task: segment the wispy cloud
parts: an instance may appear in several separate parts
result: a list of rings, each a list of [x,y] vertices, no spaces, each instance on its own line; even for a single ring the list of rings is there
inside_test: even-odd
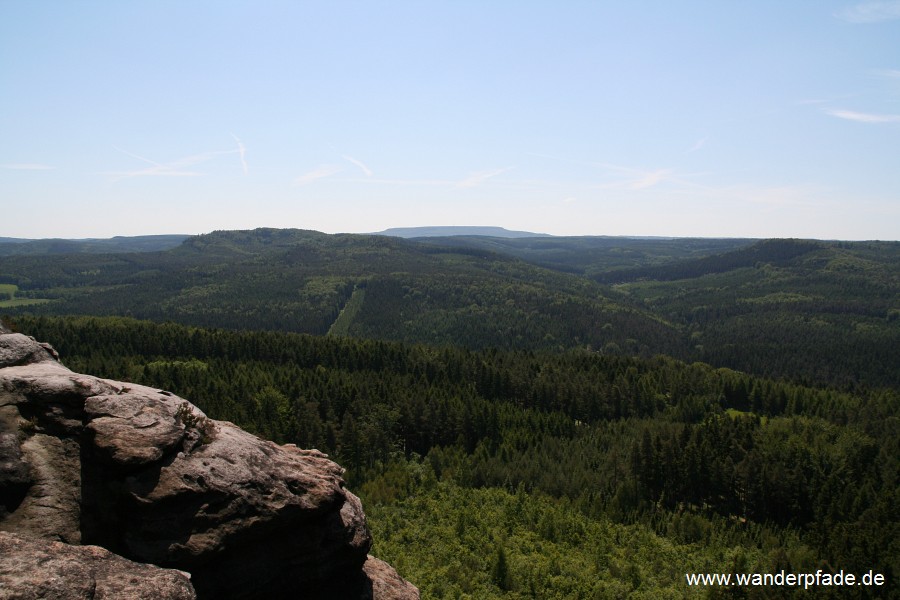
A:
[[[238,146],[238,151],[244,175],[248,175],[248,165],[245,159],[246,148],[240,139],[233,133],[231,133],[232,138],[234,139]]]
[[[900,114],[882,114],[864,113],[855,111],[840,109],[823,109],[825,113],[831,116],[843,119],[864,123],[874,124],[887,123],[900,123]]]
[[[11,170],[24,170],[28,171],[47,170],[55,169],[55,167],[44,164],[36,163],[11,163],[0,165],[0,168]]]
[[[373,174],[372,170],[369,167],[359,160],[351,156],[347,155],[341,155],[346,160],[359,168],[367,177],[371,177]]]
[[[655,186],[661,182],[668,181],[674,172],[672,169],[660,169],[645,174],[641,177],[631,182],[629,188],[636,190],[644,189]]]
[[[887,1],[878,1],[861,3],[847,8],[834,14],[836,17],[848,22],[861,24],[868,23],[876,23],[896,19],[900,19],[900,0],[891,0]]]
[[[688,152],[695,152],[703,148],[706,144],[708,140],[708,136],[698,140],[689,148]]]
[[[206,162],[218,156],[236,153],[240,150],[229,150],[205,152],[183,157],[167,163],[160,163],[115,146],[112,146],[119,152],[151,165],[150,167],[135,170],[111,173],[114,183],[128,178],[149,176],[180,177],[198,176],[204,174],[196,171],[184,170],[194,165]]]
[[[592,191],[602,190],[607,191],[641,191],[660,186],[666,186],[666,194],[675,190],[702,190],[706,187],[696,181],[706,173],[684,173],[672,168],[663,168],[651,169],[585,160],[579,160],[537,153],[528,153],[534,156],[603,169],[603,182],[591,181],[583,181],[577,184],[558,182],[525,180],[518,183],[534,186],[554,187],[564,185],[576,185]],[[697,141],[688,151],[695,151],[705,146],[709,138],[704,138]]]
[[[724,196],[754,204],[766,205],[770,207],[784,207],[788,206],[805,207],[823,207],[826,190],[820,186],[809,184],[775,185],[744,185],[724,186],[718,191]]]
[[[741,183],[719,184],[697,183],[682,179],[672,178],[673,185],[666,189],[663,197],[670,199],[682,198],[687,202],[699,202],[710,208],[726,206],[758,206],[773,209],[788,207],[810,208],[825,206],[829,193],[828,189],[820,185],[804,183],[788,184]]]
[[[448,187],[456,184],[456,181],[443,179],[404,179],[396,178],[392,179],[388,178],[354,178],[346,180],[353,183],[364,183],[384,185],[401,186],[407,187],[416,186]]]
[[[900,69],[876,69],[872,70],[873,75],[891,80],[896,80],[900,79]]]
[[[503,168],[477,172],[470,175],[466,178],[455,183],[456,187],[465,188],[470,188],[475,187],[483,183],[484,181],[508,171],[512,169],[512,167]]]
[[[341,171],[342,169],[334,165],[321,165],[315,169],[304,174],[294,179],[293,183],[297,186],[307,185],[317,180],[331,176]]]
[[[595,166],[623,175],[624,179],[601,185],[600,189],[618,189],[641,190],[653,187],[663,183],[673,182],[688,185],[692,185],[676,173],[674,169],[667,168],[652,170],[641,169],[605,163],[595,163]]]
[[[885,87],[891,102],[896,102],[897,97],[900,96],[900,69],[890,68],[872,70],[872,75],[878,79]]]

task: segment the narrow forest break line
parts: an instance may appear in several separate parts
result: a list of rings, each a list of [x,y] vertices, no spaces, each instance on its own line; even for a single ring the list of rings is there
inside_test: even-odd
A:
[[[349,329],[362,307],[365,294],[365,288],[355,285],[351,295],[329,328],[326,334],[328,336],[344,336],[349,335]]]

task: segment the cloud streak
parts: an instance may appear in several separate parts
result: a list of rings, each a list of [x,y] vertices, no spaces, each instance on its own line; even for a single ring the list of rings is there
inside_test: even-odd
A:
[[[373,175],[373,171],[366,165],[364,163],[353,157],[348,155],[341,155],[344,159],[356,166],[363,172],[366,177],[370,177]]]
[[[472,188],[480,185],[487,180],[508,171],[512,169],[512,167],[506,167],[508,168],[503,168],[477,172],[473,173],[463,180],[456,182],[455,187],[462,188]]]
[[[248,175],[248,165],[245,159],[246,148],[239,138],[233,133],[231,133],[232,138],[234,139],[238,146],[238,151],[244,175]]]
[[[896,19],[900,19],[900,0],[892,0],[888,1],[877,1],[858,4],[838,12],[834,15],[840,19],[850,23],[859,24],[876,23]]]
[[[689,153],[698,151],[704,147],[708,141],[708,137],[704,137],[696,141],[688,150]]]
[[[317,180],[329,177],[341,171],[341,168],[334,165],[321,165],[315,169],[301,175],[294,179],[293,184],[296,186],[302,186],[310,184]]]
[[[204,152],[184,157],[168,163],[160,163],[125,150],[114,145],[113,148],[126,155],[151,165],[149,168],[113,173],[113,183],[129,178],[150,176],[175,177],[187,177],[204,175],[200,172],[187,170],[185,169],[194,165],[206,162],[218,156],[236,153],[240,150],[228,150]]]
[[[645,189],[655,186],[660,183],[671,179],[670,176],[675,172],[671,169],[660,169],[645,174],[641,177],[633,181],[629,185],[630,189],[637,190]]]
[[[829,115],[838,118],[863,123],[873,124],[890,123],[900,123],[900,115],[896,114],[881,114],[865,113],[841,109],[825,109],[824,112]]]
[[[52,170],[56,168],[45,164],[35,163],[9,163],[0,165],[0,168],[11,170],[35,171],[42,170]]]
[[[420,186],[447,187],[454,186],[457,182],[452,180],[434,179],[402,179],[396,178],[392,179],[386,178],[357,178],[347,180],[353,183],[363,183],[409,187]]]
[[[602,185],[597,189],[614,189],[643,190],[665,183],[679,183],[687,186],[694,185],[677,175],[674,169],[666,168],[651,170],[633,168],[606,163],[594,163],[595,166],[624,175],[625,179]]]
[[[900,69],[876,69],[871,72],[875,75],[889,80],[896,80],[900,79]]]

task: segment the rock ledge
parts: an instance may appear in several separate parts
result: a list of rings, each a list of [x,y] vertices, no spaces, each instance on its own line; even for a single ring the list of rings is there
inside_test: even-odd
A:
[[[368,555],[371,539],[359,499],[344,488],[343,469],[319,452],[264,441],[227,422],[209,420],[198,408],[166,391],[74,373],[61,365],[53,349],[22,334],[0,334],[0,533],[0,568],[0,598],[56,597],[60,598],[129,597],[123,581],[145,582],[156,596],[135,592],[137,598],[193,598],[191,585],[199,598],[419,598],[418,591],[386,564]],[[48,568],[44,595],[27,592]],[[70,595],[57,595],[51,586],[70,585]],[[91,595],[80,594],[81,585],[94,586]],[[115,581],[106,576],[115,572],[128,573]],[[40,572],[30,567],[37,561],[44,565]]]

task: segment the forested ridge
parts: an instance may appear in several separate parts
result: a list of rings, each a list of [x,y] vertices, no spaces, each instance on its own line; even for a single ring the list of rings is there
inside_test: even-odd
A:
[[[164,252],[97,255],[25,256],[0,257],[0,284],[17,286],[17,299],[43,302],[19,307],[0,302],[0,309],[43,314],[121,315],[156,320],[169,320],[197,326],[326,334],[355,293],[361,309],[338,329],[346,335],[399,341],[484,347],[561,349],[581,345],[643,355],[663,352],[681,357],[688,346],[672,326],[643,308],[619,301],[611,291],[587,279],[536,267],[513,257],[478,250],[435,247],[383,236],[329,235],[309,231],[264,229],[245,232],[218,232],[189,239],[177,248]]]
[[[455,235],[450,237],[412,238],[421,244],[459,248],[473,248],[516,257],[533,264],[565,272],[575,273],[604,282],[617,283],[631,279],[639,278],[641,273],[652,273],[655,267],[664,265],[688,263],[694,260],[722,254],[751,245],[755,240],[730,238],[716,239],[690,238],[635,238],[602,236],[507,238],[480,236]]]
[[[584,597],[692,595],[683,578],[685,572],[841,569],[884,573],[892,583],[900,567],[900,528],[896,513],[900,475],[900,394],[888,388],[852,392],[814,388],[661,357],[643,359],[574,349],[564,352],[478,350],[273,332],[236,332],[116,318],[19,317],[12,319],[14,327],[54,344],[72,369],[157,386],[191,399],[212,417],[231,420],[268,438],[326,450],[347,468],[350,485],[361,492],[379,546],[377,550],[430,597]],[[897,597],[895,587],[815,590],[814,597]],[[754,597],[785,597],[787,589],[716,590]]]
[[[95,254],[117,252],[147,252],[163,250],[180,245],[189,235],[150,235],[129,237],[119,236],[107,239],[30,239],[0,238],[0,256],[9,255],[54,255],[78,253],[91,253]]]
[[[178,247],[160,252],[0,257],[0,311],[12,314],[83,314],[125,316],[207,327],[326,334],[462,347],[562,351],[577,347],[612,354],[648,356],[660,354],[807,384],[848,390],[900,385],[895,349],[900,346],[900,244],[893,242],[828,242],[809,240],[690,240],[544,237],[513,239],[469,237],[412,240],[366,235],[328,235],[312,231],[263,229],[214,233],[190,238]]]
[[[322,449],[346,467],[349,485],[362,496],[381,555],[433,598],[784,597],[900,597],[895,581],[900,569],[900,358],[900,242],[872,242],[461,237],[420,240],[263,229],[196,236],[165,252],[0,256],[0,310],[13,327],[55,345],[73,370],[159,387],[188,398],[214,418],[230,420],[268,439]],[[778,588],[689,588],[683,576],[697,572],[771,573],[780,571],[877,572],[888,578],[888,586],[802,590]]]
[[[703,264],[703,274],[688,278],[684,272],[671,281],[647,279],[616,286],[641,306],[687,332],[693,345],[692,358],[765,376],[789,378],[805,383],[850,389],[881,386],[900,387],[900,365],[896,350],[900,345],[900,242],[829,242],[794,240],[771,240],[723,255],[696,260],[690,269]],[[670,265],[674,273],[679,273],[678,263]]]

